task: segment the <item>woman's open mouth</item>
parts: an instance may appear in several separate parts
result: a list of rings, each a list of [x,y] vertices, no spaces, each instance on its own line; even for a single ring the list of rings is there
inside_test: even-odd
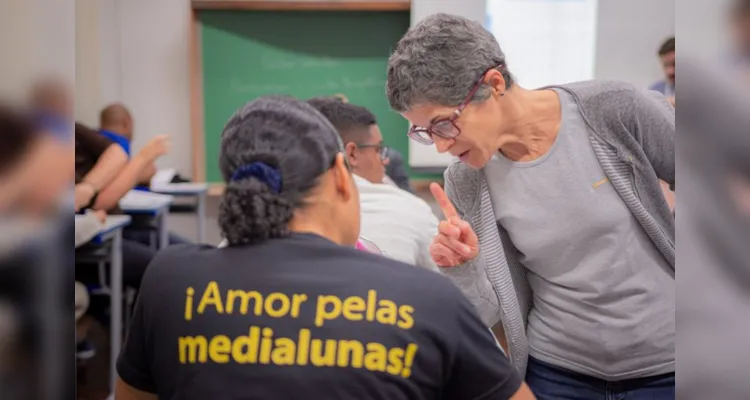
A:
[[[470,150],[466,150],[458,156],[458,157],[461,162],[464,162],[468,157],[468,153],[469,155]]]

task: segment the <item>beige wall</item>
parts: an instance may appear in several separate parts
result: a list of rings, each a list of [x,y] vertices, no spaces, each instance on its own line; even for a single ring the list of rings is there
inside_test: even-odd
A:
[[[42,75],[54,75],[73,83],[75,67],[75,49],[74,32],[75,20],[73,0],[3,0],[0,15],[0,97],[17,101],[25,101],[28,88],[33,79]]]
[[[0,59],[0,94],[3,100],[19,100],[23,98],[25,88],[24,83],[30,79],[31,56],[29,46],[31,33],[26,22],[30,19],[30,11],[25,0],[6,0],[3,4],[3,12],[0,13]]]
[[[96,127],[100,108],[111,102],[121,102],[129,107],[134,117],[135,127],[134,149],[140,148],[152,137],[159,134],[170,134],[173,138],[173,148],[171,153],[157,161],[159,167],[174,167],[186,174],[191,174],[191,148],[189,98],[188,52],[189,0],[77,0],[77,30],[76,34],[77,54],[77,118]]]
[[[188,44],[190,15],[189,0],[76,0],[79,8],[76,12],[78,29],[76,39],[79,51],[76,57],[78,77],[91,82],[78,82],[78,117],[87,122],[95,118],[102,105],[118,100],[130,107],[135,119],[136,129],[134,148],[138,148],[155,135],[167,133],[173,136],[172,152],[158,161],[159,167],[173,167],[186,174],[192,174],[192,148],[190,119],[189,52]],[[441,10],[449,12],[461,9],[472,10],[482,19],[485,0],[415,0],[413,19]],[[86,32],[97,32],[98,44]]]
[[[75,73],[76,77],[76,120],[91,126],[97,126],[98,111],[102,103],[100,70],[101,66],[100,59],[100,43],[99,14],[98,0],[76,0],[76,7],[75,14],[76,18],[75,37],[76,53],[75,57],[76,63]]]

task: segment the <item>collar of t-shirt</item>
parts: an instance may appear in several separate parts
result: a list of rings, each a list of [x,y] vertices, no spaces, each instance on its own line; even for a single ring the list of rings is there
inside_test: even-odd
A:
[[[129,140],[125,137],[115,132],[103,129],[100,129],[100,134],[101,134],[117,144],[124,150],[126,154],[130,157],[130,144]]]

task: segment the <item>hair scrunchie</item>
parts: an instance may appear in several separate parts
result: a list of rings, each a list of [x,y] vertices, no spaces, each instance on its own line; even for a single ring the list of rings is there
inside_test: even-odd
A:
[[[263,162],[257,161],[252,163],[240,166],[233,174],[230,181],[234,182],[254,177],[267,185],[271,190],[277,194],[281,192],[282,184],[281,174],[279,170]]]

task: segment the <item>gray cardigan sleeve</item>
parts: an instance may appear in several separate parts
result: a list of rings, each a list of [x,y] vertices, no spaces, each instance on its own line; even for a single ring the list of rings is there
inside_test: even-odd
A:
[[[494,326],[500,319],[500,309],[497,297],[486,273],[486,266],[480,243],[479,255],[473,260],[455,267],[440,267],[441,272],[453,281],[474,306],[484,324],[489,327]],[[445,189],[446,193],[453,203],[461,218],[465,218],[467,209],[470,205],[460,203],[457,193],[459,189],[453,179],[450,168],[445,173]],[[472,220],[466,220],[471,224],[473,225]]]
[[[624,121],[630,132],[634,133],[645,154],[652,166],[658,178],[668,183],[671,190],[675,190],[675,135],[676,131],[675,120],[675,110],[660,93],[648,90],[635,90],[630,93],[630,101],[623,103],[629,110],[621,115],[628,116]]]

